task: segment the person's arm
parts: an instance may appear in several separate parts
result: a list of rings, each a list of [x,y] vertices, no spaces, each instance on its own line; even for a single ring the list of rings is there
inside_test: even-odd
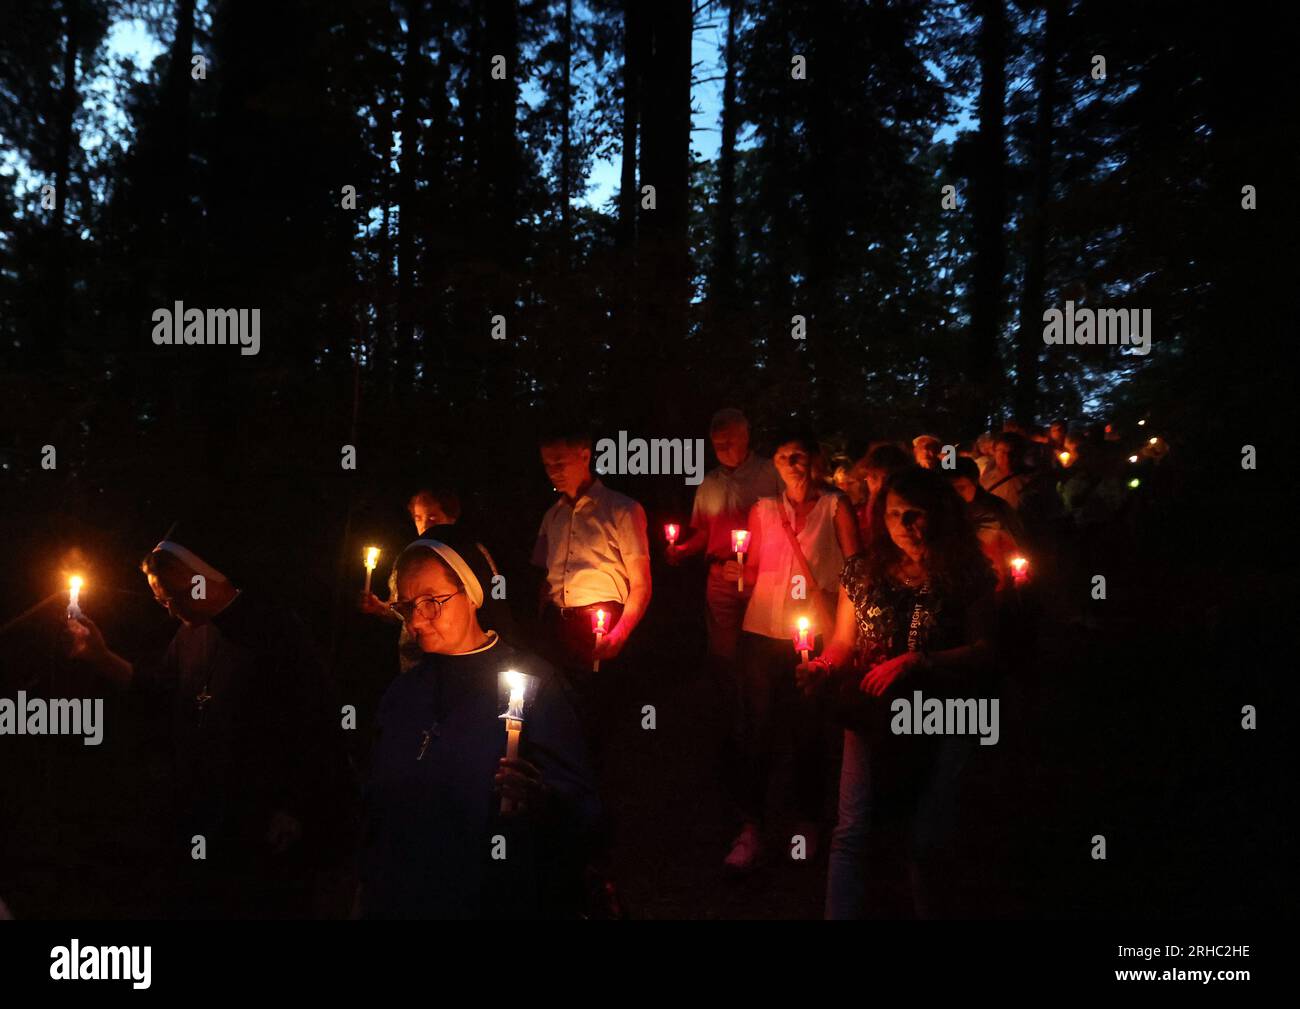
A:
[[[834,521],[837,540],[843,556],[846,560],[858,554],[862,550],[855,510],[847,497],[843,495],[837,495],[837,502]]]
[[[688,538],[667,548],[666,553],[669,564],[677,564],[681,560],[703,552],[707,547],[709,536],[709,523],[702,510],[701,494],[703,486],[696,490],[690,524],[691,533]]]
[[[531,560],[533,567],[542,569],[538,588],[537,615],[539,618],[545,610],[550,598],[549,583],[548,554],[548,547],[546,537],[546,523],[544,518],[539,529]]]
[[[881,696],[903,677],[919,677],[922,682],[941,689],[962,689],[969,685],[973,675],[988,667],[993,657],[994,630],[996,623],[994,599],[991,593],[986,593],[967,610],[965,644],[936,652],[906,652],[877,665],[864,676],[860,687],[865,693]]]
[[[133,664],[108,648],[100,630],[93,622],[84,617],[68,619],[67,627],[72,637],[71,657],[89,662],[95,671],[121,687],[129,687],[135,676],[135,668]]]
[[[604,635],[593,653],[596,659],[613,658],[618,655],[643,617],[649,605],[652,588],[645,510],[638,504],[629,514],[620,517],[616,531],[629,582],[629,592],[621,617],[608,634]]]
[[[685,540],[668,547],[666,552],[669,563],[674,564],[683,559],[693,556],[702,552],[706,549],[709,536],[708,529],[693,527],[690,536]]]

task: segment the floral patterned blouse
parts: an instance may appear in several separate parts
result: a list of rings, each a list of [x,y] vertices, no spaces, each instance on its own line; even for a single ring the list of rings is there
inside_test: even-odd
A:
[[[861,670],[907,651],[935,651],[962,645],[965,632],[965,606],[944,598],[927,583],[913,588],[892,579],[873,584],[869,582],[867,561],[865,555],[857,555],[846,563],[841,576],[841,581],[854,607],[858,631],[855,649],[855,664]]]

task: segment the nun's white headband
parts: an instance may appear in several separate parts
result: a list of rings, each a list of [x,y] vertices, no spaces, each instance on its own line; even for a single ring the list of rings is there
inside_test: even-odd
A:
[[[412,542],[406,549],[419,546],[430,549],[449,565],[463,583],[468,597],[476,608],[482,608],[484,593],[481,583],[460,554],[455,550],[441,541],[429,538],[421,538]]]

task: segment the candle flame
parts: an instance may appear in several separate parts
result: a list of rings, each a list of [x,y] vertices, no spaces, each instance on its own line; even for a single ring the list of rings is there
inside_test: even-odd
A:
[[[810,620],[806,617],[799,617],[797,621],[797,627],[800,632],[807,632],[810,627]]]
[[[1146,420],[1145,419],[1141,419],[1137,422],[1139,427],[1140,426],[1145,426],[1146,422]]]
[[[1070,452],[1066,451],[1063,451],[1058,454],[1058,458],[1063,465],[1068,465],[1072,457]]]
[[[509,689],[508,709],[504,718],[522,721],[523,715],[524,696],[528,677],[514,669],[505,670],[502,675]]]
[[[679,532],[679,526],[671,523],[666,525],[665,526],[665,535],[669,543],[674,543],[678,536]]]
[[[1136,455],[1131,455],[1128,461],[1131,463],[1137,463],[1139,457]]]
[[[744,552],[749,533],[746,529],[732,530],[733,552],[737,553]]]
[[[1158,443],[1158,437],[1151,437],[1149,440],[1149,444],[1154,445]]]
[[[1014,571],[1018,574],[1024,572],[1028,565],[1028,559],[1022,556],[1017,556],[1010,561],[1011,565]]]
[[[595,621],[593,627],[594,633],[604,633],[606,629],[605,625],[607,614],[603,609],[599,609],[594,613]]]
[[[377,560],[381,552],[379,548],[371,546],[366,549],[365,558],[365,567],[369,570],[373,571],[377,564]]]

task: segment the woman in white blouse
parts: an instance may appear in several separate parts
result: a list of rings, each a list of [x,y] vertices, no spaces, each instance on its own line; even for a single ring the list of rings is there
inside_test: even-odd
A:
[[[781,496],[762,498],[750,510],[744,569],[744,584],[754,586],[744,619],[740,658],[744,753],[738,791],[743,825],[724,863],[729,869],[743,873],[762,861],[764,808],[775,745],[783,729],[794,733],[793,803],[800,819],[797,831],[804,838],[803,857],[812,863],[823,833],[827,764],[825,704],[821,696],[804,697],[796,688],[794,669],[800,660],[792,639],[800,616],[809,618],[814,636],[830,629],[840,572],[846,559],[859,551],[856,519],[847,497],[813,477],[821,449],[814,438],[799,433],[782,438],[772,459],[785,487]],[[730,560],[725,576],[741,578],[741,564]]]

